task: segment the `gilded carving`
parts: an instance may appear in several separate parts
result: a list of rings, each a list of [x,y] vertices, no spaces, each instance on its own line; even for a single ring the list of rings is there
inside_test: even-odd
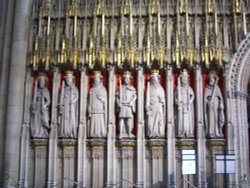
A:
[[[136,146],[136,142],[134,141],[117,141],[116,144],[117,147],[135,147]]]

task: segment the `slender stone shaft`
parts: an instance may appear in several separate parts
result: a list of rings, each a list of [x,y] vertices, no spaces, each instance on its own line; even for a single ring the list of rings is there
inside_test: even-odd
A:
[[[19,153],[19,144],[20,130],[22,123],[23,105],[24,93],[25,71],[27,60],[26,62],[29,30],[29,19],[31,4],[32,0],[21,0],[19,1],[15,1],[15,15],[13,28],[12,45],[12,51],[9,70],[10,74],[9,75],[8,100],[7,99],[6,125],[5,134],[6,138],[5,143],[4,173],[8,175],[16,181],[18,177],[18,169],[19,163],[18,159]],[[11,183],[7,181],[5,184]]]
[[[11,43],[13,24],[14,9],[15,7],[14,0],[2,0],[0,1],[1,5],[0,12],[1,12],[0,19],[1,17],[0,24],[0,139],[0,154],[1,152],[0,159],[0,177],[4,177],[3,173],[4,159],[4,140],[6,113],[8,83],[9,69],[9,65],[11,50]],[[0,185],[2,185],[2,178],[0,178]]]

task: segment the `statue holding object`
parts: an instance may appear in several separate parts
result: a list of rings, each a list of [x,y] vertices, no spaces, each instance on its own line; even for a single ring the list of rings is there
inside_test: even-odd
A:
[[[77,137],[78,107],[78,103],[79,95],[78,90],[74,83],[74,79],[73,72],[67,70],[64,81],[62,83],[62,87],[60,95],[59,112],[60,117],[59,118],[59,126],[60,124],[59,133],[59,137],[66,138],[75,138]]]
[[[194,98],[194,94],[193,90],[189,84],[188,80],[189,76],[186,70],[183,70],[178,78],[177,88],[175,94],[175,100],[177,112],[177,137],[181,138],[190,137],[194,137],[194,103],[193,105]]]
[[[35,81],[35,86],[32,104],[31,107],[31,136],[34,138],[46,138],[48,137],[49,123],[49,113],[50,99],[50,95],[49,91],[46,87],[47,78],[45,73],[40,73],[38,78],[36,82]]]
[[[213,72],[211,72],[208,77],[207,83],[204,94],[204,113],[205,121],[206,133],[209,138],[222,137],[224,136],[222,132],[222,129],[225,122],[224,109],[223,99],[221,91],[217,83],[219,79],[217,75]]]
[[[135,102],[137,97],[136,94],[136,89],[132,86],[130,82],[132,78],[131,73],[127,71],[123,74],[122,80],[123,78],[123,84],[122,84],[120,79],[120,85],[119,92],[117,92],[116,99],[117,104],[119,113],[119,138],[133,138],[135,137],[132,132],[133,126],[133,118],[135,111]]]
[[[88,112],[89,118],[89,136],[92,138],[105,138],[107,135],[107,91],[102,82],[102,77],[101,72],[95,70],[92,85],[89,96]]]
[[[158,70],[153,70],[151,73],[150,77],[150,81],[148,83],[146,97],[146,105],[147,125],[147,136],[150,138],[163,138],[165,135],[165,93],[163,88],[160,84],[159,79],[160,78]]]

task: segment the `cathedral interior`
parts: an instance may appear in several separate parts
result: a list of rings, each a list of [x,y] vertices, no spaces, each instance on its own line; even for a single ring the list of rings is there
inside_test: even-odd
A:
[[[31,187],[42,188],[63,187],[108,188],[119,187],[158,188],[163,187],[174,188],[209,187],[245,188],[250,186],[249,130],[250,108],[249,102],[250,82],[250,0],[79,0],[0,0],[0,142],[0,187]]]

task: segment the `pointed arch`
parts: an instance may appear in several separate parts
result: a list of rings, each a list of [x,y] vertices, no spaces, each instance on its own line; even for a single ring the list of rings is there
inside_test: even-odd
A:
[[[249,82],[250,72],[250,32],[241,43],[235,53],[226,73],[226,86],[227,100],[226,98],[227,106],[227,115],[228,119],[227,128],[227,149],[230,153],[231,150],[236,156],[236,173],[235,180],[229,178],[229,183],[236,181],[236,186],[242,186],[243,179],[245,183],[249,182],[250,177],[249,168],[249,138],[248,129],[247,104],[248,95],[247,88]]]

